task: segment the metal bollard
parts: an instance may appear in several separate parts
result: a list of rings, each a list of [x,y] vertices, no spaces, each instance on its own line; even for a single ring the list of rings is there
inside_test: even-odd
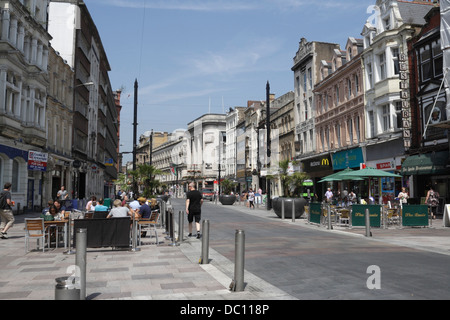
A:
[[[328,225],[328,230],[332,230],[333,229],[331,221],[331,207],[328,203],[327,209]]]
[[[133,212],[132,223],[132,248],[128,251],[133,252],[139,252],[140,250],[140,248],[137,248],[137,221],[135,220],[135,216]]]
[[[77,229],[76,244],[76,265],[79,271],[80,275],[80,300],[86,300],[86,265],[87,263],[86,258],[87,236],[87,229]]]
[[[234,279],[230,286],[231,290],[237,292],[244,291],[244,274],[245,252],[245,234],[243,230],[236,230],[235,239],[235,268]]]
[[[291,219],[292,217],[292,222],[295,222],[296,221],[295,212],[295,202],[293,198],[292,200],[292,215]]]
[[[71,254],[75,254],[75,252],[72,247],[72,224],[73,220],[72,218],[72,214],[69,214],[68,223],[67,234],[68,244],[69,248],[68,249],[64,254],[71,255]]]
[[[286,200],[282,199],[281,208],[281,219],[284,220],[285,218],[285,201]]]
[[[209,264],[209,220],[203,220],[202,225],[202,249],[201,253],[200,264]]]
[[[179,225],[178,223],[179,228],[178,237],[178,241],[180,242],[184,241],[184,213],[183,211],[179,211]]]
[[[170,229],[170,239],[173,241],[168,245],[174,247],[176,246],[179,246],[179,243],[176,242],[174,226],[174,218],[173,209],[170,209],[169,215]]]
[[[366,233],[366,237],[371,237],[372,235],[371,231],[370,230],[370,215],[368,207],[365,211],[365,221]]]

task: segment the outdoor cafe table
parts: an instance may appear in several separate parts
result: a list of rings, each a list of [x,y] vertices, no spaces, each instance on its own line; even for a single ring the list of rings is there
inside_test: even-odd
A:
[[[59,229],[62,227],[64,227],[64,232],[63,230],[64,238],[64,248],[67,248],[67,228],[68,220],[55,220],[53,221],[44,221],[44,225],[46,229],[48,228],[50,229],[55,228],[56,230],[56,248],[58,248],[58,240]]]

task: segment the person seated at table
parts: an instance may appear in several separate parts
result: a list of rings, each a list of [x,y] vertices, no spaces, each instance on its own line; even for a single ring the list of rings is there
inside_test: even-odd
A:
[[[50,207],[53,206],[53,200],[49,200],[47,204],[47,207],[43,209],[41,213],[41,217],[47,213],[48,212]]]
[[[353,190],[352,190],[348,196],[349,204],[349,205],[356,204],[357,200],[357,197]]]
[[[147,203],[147,199],[143,197],[139,197],[138,200],[140,205],[139,214],[141,218],[145,219],[149,219],[151,215],[151,209],[149,205]]]
[[[129,204],[129,207],[135,211],[138,211],[139,210],[141,205],[140,206],[140,202],[139,202],[137,197],[135,195],[133,202],[132,200]]]
[[[113,207],[109,213],[107,217],[108,218],[118,218],[123,217],[132,216],[133,213],[132,210],[127,207],[122,206],[122,201],[118,199],[115,199],[113,203]]]
[[[58,210],[55,205],[51,205],[46,212],[42,212],[40,217],[44,219],[44,221],[53,221],[57,220],[54,218],[58,216]]]
[[[97,204],[96,202],[97,200],[96,196],[92,196],[90,201],[86,204],[86,210],[89,211],[94,211]]]
[[[100,212],[98,211],[103,212],[108,211],[108,207],[104,205],[104,201],[101,197],[101,199],[99,199],[98,203],[95,207],[95,210],[93,211]]]
[[[57,209],[57,211],[58,215],[55,218],[55,220],[63,220],[64,218],[64,216],[66,209],[64,205],[63,207],[60,201],[61,200],[54,200],[54,205]]]

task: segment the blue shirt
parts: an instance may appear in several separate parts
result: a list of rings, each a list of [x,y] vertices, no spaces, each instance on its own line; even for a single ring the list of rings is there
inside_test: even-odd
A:
[[[146,218],[146,219],[150,218],[151,214],[151,210],[149,206],[146,204],[142,204],[139,213],[140,213],[142,218]]]
[[[108,211],[108,207],[103,205],[97,204],[99,205],[95,206],[95,211]]]

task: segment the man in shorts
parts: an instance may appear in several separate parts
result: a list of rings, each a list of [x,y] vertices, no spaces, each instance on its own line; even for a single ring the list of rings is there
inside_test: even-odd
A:
[[[197,239],[201,238],[200,233],[201,207],[203,203],[202,195],[199,191],[195,189],[195,184],[191,182],[188,187],[190,191],[187,193],[186,206],[186,212],[188,216],[189,227],[189,232],[188,236],[192,238],[192,224],[195,218],[197,234]]]
[[[4,239],[8,239],[7,232],[13,225],[15,221],[14,215],[11,207],[15,205],[14,201],[11,200],[11,183],[7,182],[4,186],[4,190],[0,194],[2,206],[0,209],[0,216],[1,220],[0,229],[0,237]]]

